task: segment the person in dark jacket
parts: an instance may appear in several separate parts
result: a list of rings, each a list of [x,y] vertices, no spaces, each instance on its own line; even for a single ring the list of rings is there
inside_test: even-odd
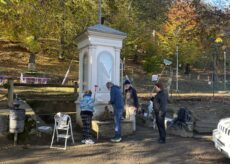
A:
[[[159,143],[164,143],[166,142],[166,138],[165,123],[165,118],[167,110],[167,103],[168,97],[166,93],[164,91],[163,84],[159,82],[155,84],[154,83],[154,88],[157,93],[154,99],[153,106],[154,106],[154,110],[156,119],[156,123],[158,128],[159,134]]]
[[[139,106],[138,101],[137,93],[134,87],[133,88],[129,80],[125,80],[124,84],[124,88],[125,106],[126,119],[128,119],[132,121],[133,125],[133,130],[135,133],[136,129],[136,111],[137,111]]]
[[[120,142],[122,140],[121,135],[121,119],[123,111],[124,105],[123,98],[121,90],[119,86],[115,85],[111,82],[107,82],[106,85],[106,86],[110,91],[110,101],[109,103],[113,106],[114,114],[115,131],[115,135],[114,138],[111,139],[112,142]]]

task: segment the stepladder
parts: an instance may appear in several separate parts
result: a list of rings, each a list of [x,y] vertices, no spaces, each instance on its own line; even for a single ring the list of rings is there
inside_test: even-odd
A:
[[[69,115],[58,112],[54,117],[54,127],[52,139],[51,143],[50,148],[54,148],[66,150],[67,146],[67,142],[71,137],[73,145],[75,143],[74,140],[72,128],[71,117]],[[55,136],[58,143],[60,139],[64,139],[64,147],[57,146],[53,146],[54,144]]]

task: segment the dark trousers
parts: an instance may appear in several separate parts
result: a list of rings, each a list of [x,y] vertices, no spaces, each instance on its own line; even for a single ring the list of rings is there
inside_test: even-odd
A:
[[[83,139],[91,139],[91,129],[92,119],[92,115],[82,114],[81,113],[81,117],[83,125],[83,130],[82,128],[83,132],[82,130],[83,134]]]
[[[117,138],[121,138],[122,134],[121,133],[121,119],[123,111],[123,109],[118,109],[114,108],[114,122],[115,136],[113,137]]]
[[[165,120],[165,114],[161,114],[160,116],[159,112],[155,112],[156,119],[156,123],[158,128],[160,139],[161,140],[165,141],[166,139],[165,122],[164,124]]]

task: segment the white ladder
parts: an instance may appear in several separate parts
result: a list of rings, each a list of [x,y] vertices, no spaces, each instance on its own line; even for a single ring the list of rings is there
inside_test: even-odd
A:
[[[69,115],[63,114],[59,112],[60,113],[57,113],[54,117],[55,122],[54,127],[52,139],[50,148],[54,148],[67,150],[66,149],[67,145],[67,141],[70,137],[72,138],[72,142],[74,145],[74,141],[72,129],[71,117]],[[54,147],[53,144],[55,136],[56,133],[57,141],[58,143],[59,139],[60,138],[64,138],[65,140],[65,146],[64,148],[60,147]],[[66,132],[64,133],[59,133],[59,131]],[[69,135],[69,131],[70,129],[70,133]]]

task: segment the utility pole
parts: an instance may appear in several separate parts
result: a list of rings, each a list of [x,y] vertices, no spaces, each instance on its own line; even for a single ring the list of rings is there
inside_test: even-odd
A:
[[[98,0],[98,23],[101,24],[101,19],[102,15],[101,10],[101,0]]]
[[[217,48],[215,44],[215,51],[213,54],[212,58],[213,62],[212,71],[212,96],[214,99],[215,89],[215,83],[214,85],[215,81],[215,56],[217,52],[216,51],[217,51],[216,48]]]
[[[176,92],[178,92],[179,91],[178,86],[178,76],[179,72],[178,74],[179,70],[178,71],[179,67],[178,69],[179,66],[179,58],[178,60],[179,56],[179,46],[178,42],[179,44],[178,39],[178,35],[182,28],[180,24],[179,26],[177,26],[175,33],[174,31],[174,35],[176,38]]]
[[[224,91],[226,91],[226,51],[224,49]]]
[[[65,0],[61,0],[62,17],[61,22],[60,40],[61,48],[61,52],[59,54],[59,59],[62,60],[63,60],[65,53],[65,49],[64,51],[65,47],[65,25],[66,11],[65,4]]]
[[[213,65],[212,78],[212,85],[213,99],[214,97],[214,88],[215,74],[215,51],[213,54]],[[215,44],[215,46],[216,46],[216,45]]]
[[[214,83],[216,79],[216,75],[217,77],[215,70],[216,72],[216,60],[218,53],[218,49],[221,45],[222,47],[223,42],[222,38],[219,37],[215,39],[215,52],[213,54],[213,79],[212,83],[213,81],[212,88],[213,92],[213,96],[214,98],[214,93],[215,87]]]
[[[178,71],[179,63],[178,58],[179,54],[178,50],[179,52],[178,48],[179,50],[178,43],[176,46],[176,62],[177,60],[176,67],[176,92],[178,92]]]

